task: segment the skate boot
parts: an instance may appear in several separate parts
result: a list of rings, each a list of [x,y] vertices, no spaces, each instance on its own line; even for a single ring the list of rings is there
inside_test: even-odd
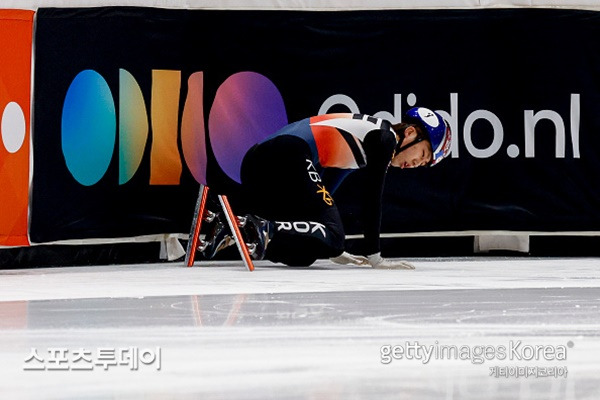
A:
[[[267,246],[272,235],[269,222],[253,215],[246,215],[240,219],[243,221],[242,225],[245,235],[248,249],[253,260],[262,260],[265,256]]]
[[[230,230],[226,222],[222,213],[214,214],[216,213],[209,213],[205,219],[209,222],[215,222],[211,229],[207,234],[205,238],[201,243],[198,249],[206,259],[211,259],[215,257],[217,253],[234,244],[235,241],[230,232]]]

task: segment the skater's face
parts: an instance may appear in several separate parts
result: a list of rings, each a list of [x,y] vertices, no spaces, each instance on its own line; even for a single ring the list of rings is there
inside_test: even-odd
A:
[[[427,140],[422,141],[409,147],[398,153],[393,157],[390,165],[394,167],[405,168],[414,168],[422,166],[426,166],[430,164],[432,159],[431,143]],[[402,145],[408,145],[416,140],[417,140],[418,134],[414,126],[408,126],[405,131],[405,138]]]

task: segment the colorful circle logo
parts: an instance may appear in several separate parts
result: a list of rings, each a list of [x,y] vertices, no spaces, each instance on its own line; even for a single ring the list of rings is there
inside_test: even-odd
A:
[[[67,166],[75,179],[83,185],[88,186],[93,185],[99,181],[107,171],[113,155],[116,138],[116,114],[114,101],[109,87],[103,76],[92,70],[84,70],[76,76],[69,88],[63,105],[62,122],[62,147]]]

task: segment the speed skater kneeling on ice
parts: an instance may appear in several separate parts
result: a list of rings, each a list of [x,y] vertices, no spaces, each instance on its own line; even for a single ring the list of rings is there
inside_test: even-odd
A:
[[[438,113],[426,108],[416,107],[408,111],[400,123],[392,124],[386,120],[361,114],[342,113],[321,115],[304,119],[286,126],[249,149],[243,159],[241,169],[241,184],[238,194],[242,193],[245,209],[250,213],[245,218],[243,228],[255,259],[265,259],[293,266],[309,266],[319,258],[329,258],[335,263],[365,265],[385,269],[414,269],[408,262],[382,258],[380,250],[380,232],[382,213],[382,197],[386,174],[389,167],[412,168],[437,165],[450,152],[451,136],[449,125]],[[361,195],[362,201],[364,244],[364,256],[351,254],[344,250],[345,237],[343,224],[333,196],[338,186],[349,173],[359,169],[365,169],[365,178]],[[207,240],[208,244],[203,252],[206,258],[213,258],[217,252],[234,243],[223,221],[218,219]]]

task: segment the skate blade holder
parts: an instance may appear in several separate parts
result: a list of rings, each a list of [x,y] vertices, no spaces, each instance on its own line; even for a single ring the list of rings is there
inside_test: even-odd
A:
[[[201,252],[203,252],[208,246],[209,242],[201,239],[199,239],[198,244],[196,251]]]
[[[198,243],[196,251],[201,252],[205,251],[211,242],[202,239],[198,239]],[[207,209],[204,221],[210,223],[214,221],[218,214],[211,211]],[[257,249],[257,245],[253,243],[246,243],[250,255],[254,255]],[[242,216],[237,216],[238,227],[243,228],[247,222],[247,218]],[[266,225],[265,221],[261,221],[262,226]],[[236,240],[231,238],[230,240]]]
[[[210,243],[210,241],[208,241],[200,239],[198,242],[199,243],[196,250],[198,252],[204,252],[208,247]],[[255,254],[257,248],[256,244],[248,243],[246,243],[247,248],[250,255],[254,255],[254,252]],[[225,237],[226,243],[223,247],[224,248],[229,246],[234,243],[235,243],[235,239],[230,236]]]
[[[216,216],[216,213],[211,212],[206,209],[206,204],[209,190],[208,186],[201,184],[200,190],[195,210],[189,237],[185,260],[185,264],[189,267],[193,266],[196,252],[200,247],[206,248],[207,243],[199,238],[201,227],[203,221],[212,222]],[[250,246],[246,244],[241,234],[240,227],[245,225],[247,221],[245,217],[239,217],[235,216],[226,195],[218,195],[219,202],[223,211],[241,257],[248,271],[254,271],[254,265],[251,256],[256,250],[256,245],[253,244]]]
[[[210,223],[216,218],[217,214],[207,209],[204,217],[204,221],[208,223]]]
[[[256,252],[258,246],[254,243],[246,243],[246,246],[250,255],[254,255]]]
[[[245,226],[247,222],[247,218],[243,216],[237,216],[236,219],[237,217],[238,226],[242,228],[245,227]]]

